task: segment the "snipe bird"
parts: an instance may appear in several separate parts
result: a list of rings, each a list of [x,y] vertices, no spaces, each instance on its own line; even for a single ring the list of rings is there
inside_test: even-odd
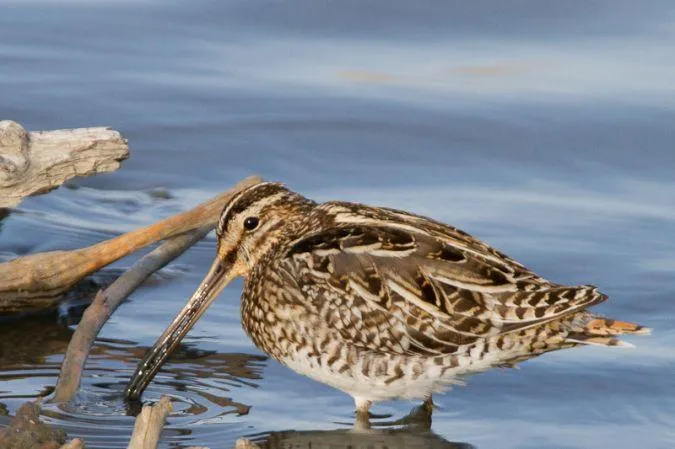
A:
[[[137,399],[170,353],[226,285],[235,277],[244,276],[245,284],[241,300],[241,316],[245,331],[259,348],[293,370],[352,395],[359,414],[367,414],[372,402],[397,398],[424,399],[458,381],[463,376],[497,366],[507,366],[553,350],[588,344],[619,346],[618,334],[645,334],[649,330],[639,325],[598,317],[586,309],[608,298],[592,285],[564,286],[548,281],[507,256],[461,230],[428,218],[397,210],[345,202],[316,203],[276,183],[263,182],[236,194],[223,210],[217,228],[217,253],[215,261],[197,291],[140,363],[126,390],[128,397]]]

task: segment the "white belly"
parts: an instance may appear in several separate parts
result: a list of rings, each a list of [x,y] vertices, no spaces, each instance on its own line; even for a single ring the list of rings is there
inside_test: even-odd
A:
[[[371,359],[364,370],[365,360],[361,357],[347,369],[340,371],[341,363],[329,365],[326,355],[319,358],[309,357],[303,352],[293,352],[279,361],[296,372],[345,392],[356,398],[362,398],[373,402],[394,399],[424,399],[430,394],[445,390],[454,384],[463,384],[459,376],[485,370],[516,354],[503,353],[477,361],[468,353],[459,359],[456,367],[448,368],[450,356],[440,357],[449,360],[447,364],[432,357],[386,355],[378,356],[368,355],[373,358],[382,357],[382,361]],[[386,363],[390,368],[396,363],[404,375],[395,376],[391,369],[386,373],[377,373],[376,367],[378,363]]]

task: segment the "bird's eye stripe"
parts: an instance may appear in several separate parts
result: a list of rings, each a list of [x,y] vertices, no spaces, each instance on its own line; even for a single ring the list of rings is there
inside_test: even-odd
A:
[[[279,184],[273,183],[257,185],[242,193],[240,197],[234,202],[229,212],[233,217],[249,208],[254,204],[264,199],[269,198],[277,194],[286,190],[286,188]]]
[[[225,231],[228,222],[234,217],[248,209],[256,203],[262,200],[274,201],[284,196],[287,190],[281,183],[262,183],[253,186],[237,194],[224,208],[221,214],[216,231],[217,235],[222,235]]]

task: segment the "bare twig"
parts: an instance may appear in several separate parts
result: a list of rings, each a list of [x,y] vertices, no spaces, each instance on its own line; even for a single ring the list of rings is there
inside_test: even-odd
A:
[[[0,265],[0,315],[11,313],[39,310],[54,307],[65,293],[79,280],[107,265],[145,246],[203,226],[214,226],[223,207],[234,193],[262,181],[260,177],[250,177],[238,183],[235,187],[188,211],[89,247],[71,251],[55,251],[22,257]]]
[[[52,402],[68,402],[73,398],[79,387],[85,363],[91,347],[96,337],[105,323],[124,300],[153,273],[163,267],[205,236],[213,226],[205,226],[194,231],[174,237],[166,241],[160,246],[143,257],[104,291],[99,292],[92,303],[86,310],[69,344],[61,369],[53,397]]]
[[[144,406],[141,412],[136,419],[133,433],[127,449],[156,449],[159,439],[166,417],[172,409],[170,399],[166,396],[162,396],[159,402],[152,406]]]
[[[96,173],[112,171],[120,167],[121,161],[130,156],[126,140],[118,132],[108,128],[87,128],[27,133],[18,123],[11,121],[0,121],[0,207],[13,207],[20,203],[24,197],[49,191],[61,185],[67,180],[76,176],[88,176]]]

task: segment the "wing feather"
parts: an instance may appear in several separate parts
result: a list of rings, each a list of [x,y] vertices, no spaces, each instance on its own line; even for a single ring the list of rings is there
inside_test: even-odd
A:
[[[404,354],[443,354],[455,352],[459,347],[487,337],[516,331],[562,317],[604,300],[605,296],[592,286],[569,287],[557,285],[545,280],[501,253],[463,232],[430,220],[397,211],[375,209],[370,216],[368,208],[360,221],[350,218],[335,222],[333,227],[295,241],[284,256],[274,260],[271,269],[286,272],[284,289],[294,290],[293,297],[305,302],[305,306],[319,315],[322,322],[336,329],[344,340],[371,350]]]

